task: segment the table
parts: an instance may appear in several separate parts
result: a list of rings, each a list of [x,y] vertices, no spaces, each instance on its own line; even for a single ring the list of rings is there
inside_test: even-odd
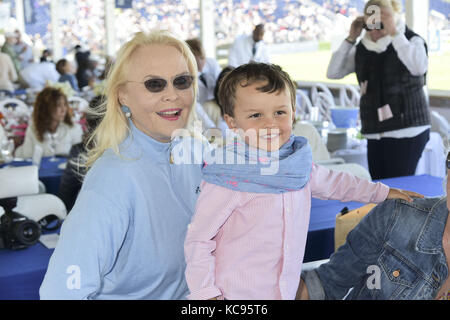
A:
[[[312,205],[308,236],[305,251],[304,262],[309,262],[318,260],[327,259],[334,251],[334,237],[335,217],[345,206],[350,210],[355,209],[364,205],[364,203],[354,202],[343,202],[335,200],[321,200],[312,198]],[[442,178],[425,175],[419,175],[378,180],[390,187],[413,191],[417,192],[429,197],[441,196],[443,193]]]
[[[35,245],[23,250],[12,251],[5,249],[0,249],[0,300],[39,300],[39,287],[43,280],[53,250],[47,248],[39,242]]]
[[[58,168],[59,165],[67,161],[67,158],[63,157],[56,157],[56,161],[50,161],[51,157],[42,157],[41,163],[38,174],[40,179],[44,184],[46,188],[46,193],[50,193],[57,196],[62,175],[64,170]],[[0,168],[7,166],[13,166],[15,167],[32,165],[32,162],[24,160],[25,161],[14,161],[10,163],[6,164],[0,165]]]
[[[45,248],[40,242],[32,247],[18,251],[0,250],[0,300],[5,299],[39,299],[39,295],[38,291],[44,277],[50,257],[54,250]],[[354,209],[363,205],[357,202],[351,202],[343,203],[339,201],[330,200],[326,201],[316,199],[312,199],[312,209],[304,262],[320,260],[329,258],[334,249],[334,236],[335,216],[342,208],[346,206],[350,209]],[[438,196],[442,194],[442,179],[426,175],[396,178],[382,180],[382,182],[392,187],[412,190],[423,194],[427,196]]]

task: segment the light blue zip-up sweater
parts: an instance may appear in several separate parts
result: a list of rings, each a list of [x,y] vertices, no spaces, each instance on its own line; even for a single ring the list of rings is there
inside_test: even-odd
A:
[[[95,163],[87,175],[74,207],[63,224],[57,246],[50,260],[49,266],[40,290],[40,299],[185,299],[188,289],[185,279],[185,263],[183,245],[188,225],[195,208],[201,176],[200,164],[195,165],[174,165],[169,163],[171,144],[158,142],[141,132],[130,121],[131,133],[120,146],[121,158],[111,150],[107,150]]]

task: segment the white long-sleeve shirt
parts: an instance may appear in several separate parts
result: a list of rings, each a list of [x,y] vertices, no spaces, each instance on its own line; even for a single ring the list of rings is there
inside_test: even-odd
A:
[[[199,74],[198,88],[197,101],[203,105],[206,101],[214,99],[214,92],[218,76],[222,70],[219,64],[216,59],[210,58],[206,58],[205,66],[204,66],[202,71]],[[200,76],[203,76],[205,81],[206,81],[206,85],[200,80]]]
[[[397,53],[399,59],[413,76],[417,76],[424,75],[428,69],[428,58],[423,39],[417,36],[415,36],[408,40],[404,33],[400,33],[392,38],[392,44]],[[327,71],[327,77],[330,79],[341,79],[356,71],[355,61],[356,51],[357,47],[346,41],[343,42],[337,51],[333,53]],[[380,139],[384,137],[395,138],[407,138],[414,137],[431,127],[428,125],[385,132],[378,134],[365,134],[366,139]]]
[[[48,82],[53,83],[57,83],[59,79],[60,75],[56,70],[55,64],[48,62],[42,62],[38,63],[32,63],[20,71],[20,73],[24,80],[26,81],[30,88],[43,88]]]
[[[399,34],[393,37],[392,44],[400,60],[407,68],[413,76],[417,76],[424,75],[428,69],[428,58],[422,38],[415,36],[408,40],[404,34]],[[340,79],[356,71],[355,65],[356,47],[347,41],[344,41],[336,52],[333,54],[328,67],[327,73],[327,77],[331,79]]]
[[[71,127],[65,123],[60,123],[57,128],[55,138],[57,141],[55,151],[55,155],[68,155],[72,146],[81,142],[83,133],[82,127],[76,123]],[[51,139],[48,137],[44,137],[44,141],[39,141],[33,128],[33,125],[29,125],[26,131],[24,143],[18,147],[15,153],[15,157],[26,158],[33,157],[35,146],[38,145],[43,149],[43,157],[52,156]]]
[[[229,56],[228,65],[235,67],[248,63],[251,61],[266,63],[270,63],[270,58],[267,46],[263,41],[256,42],[256,51],[253,56],[252,50],[254,42],[252,35],[242,35],[237,37],[235,41],[231,47],[229,51]]]

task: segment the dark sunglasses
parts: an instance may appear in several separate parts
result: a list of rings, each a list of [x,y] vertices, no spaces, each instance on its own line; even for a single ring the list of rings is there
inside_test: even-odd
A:
[[[168,83],[167,80],[160,78],[153,78],[147,80],[143,82],[132,81],[128,81],[128,82],[132,82],[143,83],[145,87],[149,92],[156,93],[162,92],[166,87]],[[174,87],[179,90],[185,90],[191,87],[192,84],[194,79],[193,76],[189,75],[182,75],[175,78],[174,78],[172,82]]]
[[[450,171],[450,152],[449,152],[446,159],[446,165],[447,169],[449,169]]]
[[[364,29],[369,32],[373,31],[374,30],[383,30],[384,28],[384,26],[382,22],[380,22],[379,28],[374,26],[369,27],[365,22],[363,25],[363,29]]]

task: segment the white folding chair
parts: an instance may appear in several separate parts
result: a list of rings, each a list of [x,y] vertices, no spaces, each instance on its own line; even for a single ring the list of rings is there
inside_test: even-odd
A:
[[[431,111],[431,131],[433,131],[437,132],[441,135],[442,139],[444,142],[444,144],[448,144],[450,139],[450,125],[449,123],[442,115],[435,111]]]
[[[89,102],[85,99],[81,97],[76,96],[72,96],[68,98],[69,105],[74,109],[78,110],[80,112],[86,112],[89,106]]]
[[[33,105],[35,101],[37,96],[42,90],[41,88],[27,88],[26,90],[25,88],[26,100],[28,104]]]
[[[322,98],[320,97],[322,97],[326,96],[328,101],[331,106],[335,106],[334,99],[333,95],[327,86],[321,83],[315,83],[311,88],[311,100],[312,104],[316,106],[317,102],[317,100]]]
[[[28,116],[31,114],[31,110],[27,105],[26,103],[19,99],[15,98],[7,98],[0,101],[0,111],[7,119],[10,118],[15,118],[23,116]]]
[[[327,93],[323,92],[318,92],[315,101],[313,102],[314,106],[315,106],[319,108],[319,114],[322,120],[325,121],[332,122],[331,116],[331,112],[330,108],[331,108],[335,106],[333,99],[333,97],[330,97]]]
[[[0,89],[0,100],[4,100],[2,99],[13,97],[13,93],[11,91],[4,89]]]
[[[340,87],[339,97],[340,105],[343,107],[359,107],[360,98],[360,94],[357,89],[353,86],[348,84],[345,84]],[[349,95],[350,92],[350,97]]]
[[[308,118],[311,113],[312,107],[313,107],[310,99],[309,98],[307,94],[305,94],[303,90],[297,88],[296,93],[296,116],[301,116],[299,117],[303,120],[309,119]]]

